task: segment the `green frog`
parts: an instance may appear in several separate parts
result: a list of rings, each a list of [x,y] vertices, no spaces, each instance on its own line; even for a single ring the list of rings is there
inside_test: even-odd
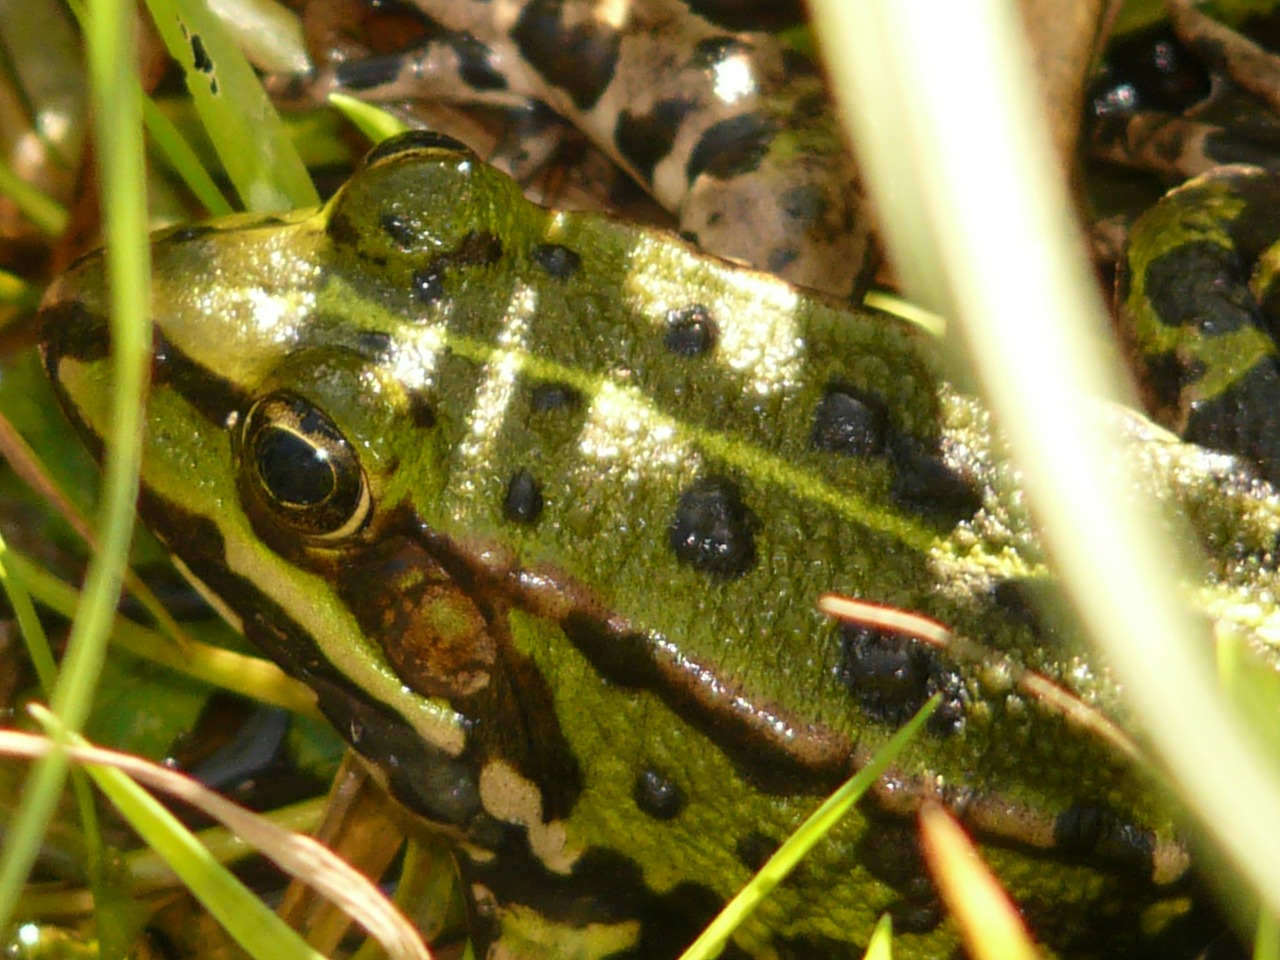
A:
[[[914,327],[705,254],[681,237],[589,213],[564,213],[530,204],[515,183],[448,138],[419,132],[384,142],[324,207],[287,215],[249,215],[161,232],[153,238],[155,343],[140,509],[145,522],[260,647],[313,689],[323,710],[401,802],[453,839],[480,956],[491,958],[673,958],[818,802],[931,696],[942,704],[902,761],[736,934],[725,955],[740,958],[859,957],[878,915],[894,916],[898,957],[933,959],[959,950],[919,861],[910,815],[924,799],[940,798],[970,827],[1047,950],[1058,956],[1165,956],[1189,952],[1197,938],[1191,863],[1175,811],[1132,763],[1029,692],[1017,675],[1031,669],[1125,723],[1116,684],[1063,614],[1017,482],[981,402],[949,381],[936,339]],[[1243,461],[1181,441],[1130,410],[1096,409],[1099,426],[1122,434],[1144,496],[1180,512],[1207,559],[1186,599],[1274,665],[1280,497]],[[103,257],[90,254],[52,285],[41,308],[44,361],[67,414],[96,449],[112,415]],[[829,591],[923,613],[988,651],[976,659],[896,633],[827,619],[814,603]]]

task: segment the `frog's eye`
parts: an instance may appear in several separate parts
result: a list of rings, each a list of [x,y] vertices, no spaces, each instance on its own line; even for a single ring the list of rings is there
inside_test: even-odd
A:
[[[295,532],[322,540],[336,540],[358,532],[370,514],[371,500],[367,480],[353,448],[329,417],[307,400],[290,392],[277,392],[257,401],[246,415],[239,437],[239,459],[242,466],[242,496],[249,496],[282,525]]]

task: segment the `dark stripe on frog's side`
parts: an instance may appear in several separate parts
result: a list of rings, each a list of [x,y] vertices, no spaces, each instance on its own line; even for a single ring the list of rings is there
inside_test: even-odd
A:
[[[57,383],[56,364],[64,356],[86,363],[91,363],[105,359],[110,353],[108,325],[105,317],[90,310],[79,300],[61,301],[54,307],[43,310],[40,316],[42,324],[41,339],[47,346],[44,352],[46,368],[52,382]]]
[[[292,620],[274,600],[249,579],[234,574],[226,563],[222,535],[216,524],[142,488],[138,507],[145,521],[183,543],[187,565],[217,595],[237,598],[237,610],[251,611],[242,623],[247,637],[286,670],[316,692],[322,710],[338,729],[352,731],[361,752],[385,773],[397,798],[434,822],[470,827],[482,810],[470,760],[450,757],[425,741],[397,715],[356,688],[327,660],[303,627]]]
[[[231,413],[248,409],[248,396],[230,381],[193,362],[167,340],[159,330],[153,330],[152,377],[156,385],[170,384],[184,394],[193,407],[212,423],[222,425]],[[64,357],[83,363],[92,363],[107,358],[110,348],[108,323],[105,317],[88,310],[78,300],[64,303],[42,315],[44,325],[42,336],[46,344],[45,361],[52,382],[57,382],[56,365]],[[65,407],[69,416],[75,417],[75,410],[68,403]],[[91,435],[82,420],[81,434]]]
[[[1154,841],[1150,830],[1138,823],[1123,819],[1098,804],[1086,804],[1055,812],[1033,807],[1005,795],[979,791],[961,784],[940,788],[932,778],[905,778],[891,773],[870,788],[866,804],[872,811],[895,818],[895,823],[915,815],[924,799],[943,803],[974,835],[995,844],[1037,851],[1073,863],[1104,865],[1117,875],[1168,889],[1186,881],[1192,866],[1189,851],[1180,841]],[[870,761],[871,755],[859,747],[855,761],[859,767]]]
[[[232,413],[248,410],[249,396],[230,380],[219,376],[194,362],[172,344],[156,329],[153,333],[153,352],[152,377],[155,385],[171,385],[186,397],[194,409],[213,424],[222,425]]]
[[[1075,855],[1087,858],[1098,858],[1136,876],[1150,876],[1155,862],[1156,838],[1152,832],[1124,820],[1111,811],[1096,805],[1081,805],[1059,813],[1054,825],[1055,846],[1065,855]]]
[[[1255,261],[1278,240],[1273,211],[1280,202],[1280,177],[1256,168],[1230,166],[1199,178],[1170,193],[1134,225],[1118,291],[1139,366],[1145,399],[1157,420],[1194,442],[1241,455],[1254,462],[1268,480],[1280,481],[1280,358],[1273,337],[1280,319],[1280,294],[1274,284],[1258,297],[1251,287]]]
[[[557,577],[554,571],[533,571],[537,576],[523,577],[520,571],[474,564],[470,552],[438,534],[424,530],[423,539],[431,553],[457,575],[464,590],[501,597],[514,607],[557,621],[565,634],[605,680],[622,687],[651,691],[681,717],[708,736],[733,761],[744,777],[761,789],[778,794],[821,792],[831,788],[851,772],[852,745],[844,737],[808,725],[805,734],[795,734],[801,726],[754,706],[749,714],[728,689],[707,690],[699,681],[701,666],[670,653],[658,639],[636,632],[598,604],[586,586]],[[780,737],[776,731],[781,724],[794,733]]]

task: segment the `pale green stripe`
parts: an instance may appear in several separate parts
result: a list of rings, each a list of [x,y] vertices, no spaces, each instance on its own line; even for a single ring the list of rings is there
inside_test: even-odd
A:
[[[775,485],[794,497],[823,505],[834,510],[850,521],[890,537],[919,552],[928,552],[939,543],[935,532],[905,514],[889,510],[830,484],[779,457],[723,433],[693,426],[659,412],[654,412],[654,416],[677,430],[681,436],[709,454],[740,468],[752,477]],[[602,375],[595,374],[523,351],[499,347],[479,339],[447,331],[442,333],[442,343],[463,357],[484,364],[511,358],[521,371],[541,380],[565,383],[587,396],[596,397],[607,384],[640,408],[653,409],[652,401],[638,389],[620,384]]]

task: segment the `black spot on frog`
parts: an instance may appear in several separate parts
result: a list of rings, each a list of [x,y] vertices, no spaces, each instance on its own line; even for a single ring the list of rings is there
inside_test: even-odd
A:
[[[582,261],[581,256],[567,247],[557,244],[539,244],[532,249],[531,256],[534,262],[552,278],[563,281],[571,278],[580,270]]]
[[[668,533],[670,546],[679,563],[692,567],[715,582],[735,579],[747,573],[756,563],[755,533],[759,526],[758,517],[743,503],[738,486],[727,477],[714,476],[697,479],[681,493]]]
[[[717,326],[709,311],[702,304],[694,304],[677,310],[667,312],[663,342],[666,349],[675,355],[691,358],[702,356],[713,350],[717,337]]]
[[[502,511],[505,518],[511,522],[529,525],[535,524],[542,514],[544,506],[544,499],[541,485],[528,469],[521,468],[512,475],[507,484],[502,505]]]
[[[672,820],[682,812],[687,804],[687,796],[677,783],[657,770],[647,767],[637,777],[633,787],[632,795],[637,807],[645,814],[657,820]]]
[[[836,676],[868,715],[889,726],[899,726],[912,716],[936,693],[942,692],[942,702],[929,721],[928,728],[934,733],[949,734],[957,731],[963,723],[966,696],[960,676],[947,668],[940,654],[920,641],[905,635],[883,631],[855,623],[841,623],[841,654]]]

